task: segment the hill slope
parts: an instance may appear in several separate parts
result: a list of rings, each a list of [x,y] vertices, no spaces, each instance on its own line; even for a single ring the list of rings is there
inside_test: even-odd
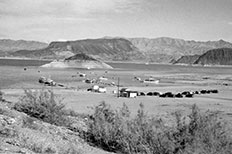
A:
[[[41,49],[46,47],[49,45],[46,43],[34,41],[18,40],[2,39],[0,39],[0,53],[6,52],[4,53],[13,52],[19,50],[30,50]]]
[[[131,42],[125,39],[88,39],[86,40],[69,41],[65,42],[54,42],[50,43],[48,47],[40,50],[35,50],[31,51],[27,50],[23,50],[13,53],[14,56],[28,57],[39,58],[59,59],[66,58],[72,56],[76,54],[85,53],[83,54],[91,55],[92,57],[104,60],[133,60],[140,59],[144,58],[144,57],[140,51],[135,47],[131,44]]]
[[[219,48],[221,49],[216,49],[210,50],[205,53],[198,58],[194,63],[194,64],[209,65],[232,65],[232,48]]]
[[[180,56],[182,57],[172,63],[175,64],[194,64],[196,61],[201,55],[189,55],[185,56]]]
[[[110,154],[110,152],[107,152],[89,145],[81,138],[79,132],[70,130],[70,128],[62,126],[58,126],[41,120],[32,116],[16,110],[13,107],[15,103],[11,102],[8,102],[4,100],[0,100],[0,147],[0,153],[11,154],[17,154],[21,153],[28,154],[36,154],[40,153],[47,154],[55,153],[64,154],[68,154],[72,153],[79,154]],[[76,116],[68,116],[72,122],[72,128],[81,130],[85,130],[86,125],[83,118]]]

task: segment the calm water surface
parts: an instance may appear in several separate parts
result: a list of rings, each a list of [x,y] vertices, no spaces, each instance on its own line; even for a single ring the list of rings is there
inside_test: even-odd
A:
[[[0,66],[40,66],[50,62],[52,61],[47,60],[49,61],[41,60],[32,60],[16,59],[0,59]]]
[[[148,64],[150,65],[142,64],[124,63],[107,63],[109,64],[114,68],[116,68],[128,70],[128,69],[132,70],[136,70],[153,71],[161,72],[178,73],[197,73],[216,74],[231,74],[232,76],[232,66],[230,67],[225,66],[227,67],[220,66],[222,67],[215,66],[211,67],[195,66],[174,65],[162,64]]]
[[[212,67],[192,66],[173,65],[163,64],[153,64],[145,65],[147,64],[128,63],[107,63],[110,65],[114,68],[116,69],[123,70],[132,70],[151,71],[164,72],[179,73],[183,72],[188,73],[198,73],[217,74],[232,74],[232,66],[230,67]],[[47,63],[52,62],[48,60],[47,61],[43,60],[33,60],[13,59],[0,59],[0,66],[19,66],[23,67],[30,66],[40,66]]]

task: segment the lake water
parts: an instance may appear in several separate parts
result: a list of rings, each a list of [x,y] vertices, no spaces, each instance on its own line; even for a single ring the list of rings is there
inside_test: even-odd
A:
[[[40,66],[47,63],[52,62],[48,60],[49,61],[41,60],[31,60],[27,59],[29,60],[21,59],[0,59],[0,66]]]
[[[225,67],[221,66],[221,67],[216,66],[210,67],[196,66],[178,65],[160,64],[148,64],[150,65],[143,64],[125,63],[107,63],[109,64],[114,68],[116,68],[124,70],[129,70],[127,69],[134,70],[140,70],[149,71],[160,72],[179,73],[192,73],[211,74],[232,74],[232,66],[230,67]]]
[[[232,66],[230,67],[213,67],[193,66],[174,65],[162,64],[153,64],[145,65],[147,64],[129,63],[107,63],[110,65],[114,68],[117,69],[124,71],[122,70],[133,70],[150,71],[163,72],[180,73],[184,73],[182,72],[189,73],[197,73],[216,74],[232,74]],[[19,66],[23,67],[34,66],[40,66],[47,63],[52,62],[48,60],[35,60],[15,59],[0,59],[0,66]]]

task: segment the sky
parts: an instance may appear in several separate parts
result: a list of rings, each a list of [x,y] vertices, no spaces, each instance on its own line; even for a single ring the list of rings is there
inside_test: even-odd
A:
[[[105,36],[118,37],[144,37],[148,38],[167,37],[178,38],[187,40],[206,41],[213,41],[221,39],[232,42],[232,0],[0,0],[0,39],[16,39],[33,40],[45,42],[68,40],[74,40],[90,38],[100,38]]]

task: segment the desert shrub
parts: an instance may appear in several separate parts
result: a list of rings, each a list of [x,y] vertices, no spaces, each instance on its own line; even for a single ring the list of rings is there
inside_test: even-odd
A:
[[[205,153],[231,153],[232,145],[232,137],[231,139],[228,129],[227,131],[226,123],[219,120],[217,112],[212,112],[201,113],[196,105],[194,105],[193,104],[191,113],[189,114],[187,118],[188,118],[187,123],[185,118],[181,118],[181,114],[176,114],[176,130],[172,135],[173,138],[175,142],[175,151],[173,152],[182,152],[182,151],[190,153],[198,153],[196,152]]]
[[[21,98],[19,102],[14,105],[14,109],[19,110],[17,111],[23,112],[29,115],[30,116],[51,124],[54,124],[60,126],[69,126],[70,122],[68,117],[66,115],[67,111],[66,113],[65,105],[60,102],[62,101],[57,101],[57,100],[53,92],[54,91],[48,90],[43,89],[41,90],[34,91],[30,90],[26,90],[24,91],[25,93],[23,97]]]
[[[145,113],[143,104],[141,104],[136,116],[131,118],[129,108],[124,104],[122,108],[118,110],[113,110],[104,102],[103,102],[94,108],[94,112],[88,125],[88,131],[85,137],[87,141],[104,149],[115,152],[128,153],[163,154],[201,153],[230,153],[232,146],[232,141],[227,132],[223,123],[219,121],[216,113],[201,113],[195,104],[193,105],[191,113],[187,117],[183,117],[179,112],[175,112],[175,125],[172,127],[166,125],[161,119],[157,119],[150,117]]]
[[[115,128],[119,124],[120,120],[118,119],[117,118],[115,112],[111,109],[109,105],[108,105],[104,102],[103,101],[100,105],[95,107],[94,111],[95,111],[93,115],[91,117],[92,119],[89,124],[89,129],[87,137],[88,141],[90,141],[94,143],[96,143],[101,147],[107,150],[112,151],[118,149],[120,149],[121,145],[116,141],[120,139],[120,131],[119,133],[120,128]]]
[[[3,115],[7,112],[5,109],[1,108],[0,109],[0,114]]]
[[[109,105],[103,102],[99,106],[94,107],[94,114],[92,115],[92,119],[89,123],[89,129],[86,138],[89,142],[93,143],[107,150],[112,151],[120,151],[124,153],[152,153],[152,149],[158,149],[155,151],[160,151],[160,153],[165,153],[165,151],[168,147],[163,150],[163,146],[169,146],[169,144],[163,143],[160,147],[160,142],[166,142],[164,136],[160,130],[155,128],[159,126],[160,129],[162,126],[161,122],[158,121],[153,118],[148,117],[146,113],[144,112],[144,108],[142,104],[140,104],[140,108],[135,118],[130,118],[130,112],[127,106],[124,104],[122,108],[118,110],[112,110]]]
[[[1,101],[5,100],[3,98],[4,93],[0,90],[0,101]]]
[[[71,109],[65,109],[63,114],[66,116],[76,117],[79,118],[83,118],[81,119],[88,117],[88,115],[84,113],[78,113],[75,111]]]

